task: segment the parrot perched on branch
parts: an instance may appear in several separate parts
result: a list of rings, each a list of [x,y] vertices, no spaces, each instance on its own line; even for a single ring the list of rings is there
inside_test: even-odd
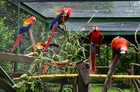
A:
[[[24,22],[22,26],[20,26],[19,30],[20,30],[17,38],[13,45],[13,46],[11,50],[11,54],[12,53],[20,41],[24,32],[25,32],[29,29],[31,28],[32,24],[36,19],[36,17],[32,16],[30,17],[26,20]]]
[[[99,28],[97,27],[99,26],[93,26],[93,29],[88,33],[88,37],[91,45],[90,48],[90,60],[92,73],[95,73],[96,69],[96,47],[97,45],[101,45],[104,39],[104,35],[101,33]]]
[[[60,8],[56,13],[53,20],[52,21],[50,28],[51,30],[53,26],[56,22],[58,22],[58,26],[59,25],[64,23],[64,21],[68,20],[70,15],[72,11],[73,10],[69,7],[67,8]]]
[[[37,50],[26,55],[27,56],[37,55],[41,53],[39,52],[44,52],[44,49],[48,41],[43,41],[41,42],[37,42],[35,45],[35,47]],[[49,52],[50,50],[54,56],[55,54],[56,56],[56,52],[54,51],[54,47],[59,47],[59,45],[51,42],[49,46]],[[48,51],[48,50],[46,51],[47,53]]]
[[[43,41],[41,42],[37,42],[35,45],[35,49],[36,47],[37,51],[33,52],[30,53],[25,56],[39,55],[41,53],[39,52],[44,52],[44,48],[48,42],[49,41]],[[50,49],[49,50],[53,53],[51,54],[56,55],[56,52],[54,51],[54,47],[58,47],[60,46],[54,43],[50,43],[49,47]],[[43,73],[46,74],[47,72],[47,64],[43,64]],[[48,52],[47,50],[46,52]]]
[[[123,54],[127,54],[128,52],[128,42],[125,38],[121,37],[117,36],[119,37],[115,37],[111,42],[111,47],[113,51],[112,60],[112,64],[111,62],[110,67],[108,71],[106,79],[104,83],[104,88],[103,86],[102,92],[107,92],[108,89],[110,85],[112,78],[113,75],[115,71],[115,69],[119,61],[119,59],[122,53]]]
[[[44,41],[42,42],[37,42],[35,45],[35,46],[39,53],[44,51],[44,48],[48,42],[49,41]],[[51,42],[49,46],[50,50],[54,56],[56,53],[53,48],[54,47],[58,47],[60,46],[56,44]],[[47,50],[46,52],[48,52]]]
[[[52,21],[50,28],[51,32],[49,38],[48,37],[48,42],[45,47],[44,51],[45,53],[48,49],[48,47],[52,40],[54,35],[57,30],[57,28],[60,24],[64,24],[64,21],[68,20],[69,17],[72,11],[72,9],[70,8],[61,8],[57,11],[56,15],[55,15],[53,20]]]
[[[44,42],[39,42],[35,44],[36,49],[37,47],[38,53],[39,55],[39,53],[44,51],[44,48],[48,42],[49,41],[42,41]],[[58,47],[60,46],[56,44],[51,42],[49,46],[50,50],[54,56],[55,54],[56,56],[56,52],[54,50],[54,46],[57,47]],[[43,67],[43,73],[46,74],[47,74],[47,64],[44,64]],[[47,50],[46,52],[48,52]]]
[[[119,37],[116,37],[112,40],[111,45],[112,51],[113,49],[112,62],[114,61],[114,58],[116,54],[116,52],[119,52],[121,54],[127,54],[128,52],[128,42],[125,38],[121,37],[117,36]]]

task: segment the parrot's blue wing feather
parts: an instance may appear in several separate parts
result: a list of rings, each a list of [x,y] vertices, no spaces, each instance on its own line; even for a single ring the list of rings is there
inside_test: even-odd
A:
[[[31,28],[32,24],[29,24],[29,25],[25,27],[26,26],[22,26],[21,25],[19,34],[21,34],[25,32],[30,28]]]
[[[64,16],[64,12],[60,13],[56,18],[54,18],[51,24],[50,28],[51,30],[53,26],[57,21],[58,23],[58,21],[62,16],[63,14]]]

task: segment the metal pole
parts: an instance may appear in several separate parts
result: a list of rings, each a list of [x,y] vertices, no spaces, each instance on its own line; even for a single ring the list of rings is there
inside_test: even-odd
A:
[[[19,29],[20,19],[20,2],[18,2],[18,6],[17,19],[17,33],[19,33]],[[18,66],[18,62],[14,62],[14,71],[17,71]],[[20,45],[17,45],[17,49],[16,54],[19,54],[20,51],[19,46]]]

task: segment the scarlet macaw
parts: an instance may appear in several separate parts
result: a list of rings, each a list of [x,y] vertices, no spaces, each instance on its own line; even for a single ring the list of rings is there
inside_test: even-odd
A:
[[[91,66],[92,72],[93,73],[95,73],[96,69],[96,45],[101,45],[104,39],[104,35],[101,33],[99,28],[97,27],[99,26],[93,26],[92,32],[91,30],[88,34],[88,37],[90,41],[91,46],[90,47],[90,60],[92,67]]]
[[[32,16],[30,17],[26,20],[24,22],[22,26],[20,26],[19,30],[20,30],[17,38],[13,45],[12,49],[11,50],[11,54],[13,52],[17,45],[20,41],[24,32],[25,32],[29,29],[31,28],[32,24],[36,19],[36,17]]]
[[[43,52],[45,47],[48,42],[49,41],[45,41],[41,42],[37,42],[35,45],[35,46],[38,51],[38,53]],[[51,42],[49,46],[50,50],[54,56],[55,54],[56,56],[56,53],[53,48],[55,45],[55,47],[59,47],[60,46],[56,44]],[[46,52],[48,52],[47,50]]]
[[[26,55],[27,56],[37,55],[41,52],[44,52],[44,49],[48,41],[41,41],[43,42],[38,42],[35,44],[35,48],[38,49],[34,52],[32,52]],[[56,44],[51,42],[49,46],[50,50],[54,56],[55,54],[56,56],[56,52],[55,52],[53,47],[58,47],[60,46]],[[47,50],[46,52],[48,52]]]
[[[107,77],[104,83],[104,86],[102,92],[107,92],[108,89],[112,79],[113,74],[115,70],[115,68],[118,62],[119,57],[120,59],[121,54],[127,54],[128,52],[128,42],[125,38],[121,37],[117,36],[119,37],[115,37],[111,42],[111,47],[113,51],[112,60],[112,64],[111,64],[107,74]]]
[[[53,20],[52,21],[50,28],[51,30],[53,26],[57,21],[59,26],[61,24],[64,23],[64,21],[68,20],[69,17],[72,11],[72,9],[70,8],[60,8],[56,13]]]
[[[50,29],[51,31],[50,36],[48,40],[48,42],[45,47],[44,51],[45,53],[48,49],[48,47],[53,38],[54,34],[57,30],[57,28],[60,24],[64,23],[64,21],[68,20],[69,17],[72,11],[72,9],[70,8],[62,8],[60,9],[59,9],[54,17],[54,18],[51,24]]]
[[[127,54],[128,52],[128,42],[125,38],[121,37],[117,36],[119,37],[116,37],[112,40],[111,45],[113,51],[112,58],[112,63],[114,60],[114,58],[116,54],[116,52],[119,52],[121,54]]]

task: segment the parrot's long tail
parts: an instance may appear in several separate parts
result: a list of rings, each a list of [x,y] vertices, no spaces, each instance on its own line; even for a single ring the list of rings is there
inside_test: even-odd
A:
[[[90,49],[90,53],[91,57],[90,55],[90,61],[92,66],[91,67],[92,73],[95,73],[96,71],[96,46],[91,45]]]
[[[47,51],[50,44],[51,43],[54,36],[54,34],[57,30],[58,24],[58,22],[56,22],[51,31],[50,35],[48,39],[48,41],[44,49],[44,53],[45,52]]]
[[[11,48],[11,53],[12,53],[21,39],[22,38],[22,34],[19,34],[14,44],[13,45],[12,50]]]

